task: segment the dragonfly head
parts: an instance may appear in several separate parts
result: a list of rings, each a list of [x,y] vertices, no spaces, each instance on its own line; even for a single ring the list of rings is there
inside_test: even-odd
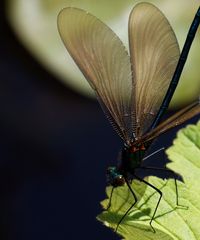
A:
[[[116,167],[109,167],[107,170],[107,175],[108,183],[114,187],[122,186],[125,184],[125,180],[124,177],[119,171]]]

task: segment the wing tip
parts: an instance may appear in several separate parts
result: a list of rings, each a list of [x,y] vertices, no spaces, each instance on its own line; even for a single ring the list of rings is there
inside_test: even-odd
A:
[[[67,7],[65,7],[60,10],[57,16],[57,19],[60,19],[64,13],[65,14],[68,12],[72,11],[77,12],[81,12],[88,13],[88,12],[80,8],[69,6]]]

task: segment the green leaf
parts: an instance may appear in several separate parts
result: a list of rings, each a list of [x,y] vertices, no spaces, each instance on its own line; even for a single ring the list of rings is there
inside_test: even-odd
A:
[[[153,189],[141,182],[134,180],[131,185],[138,199],[137,203],[125,218],[119,226],[117,233],[121,235],[123,239],[132,240],[173,240],[200,240],[200,189],[199,185],[200,181],[200,122],[196,125],[191,125],[179,131],[172,145],[166,152],[171,161],[167,166],[168,168],[181,175],[184,182],[178,181],[179,203],[186,207],[180,207],[176,206],[176,194],[174,181],[173,179],[165,180],[152,176],[144,179],[162,191],[163,196],[152,224],[156,231],[154,234],[149,224],[149,223],[160,195]],[[111,206],[108,211],[104,211],[96,218],[107,226],[115,230],[118,223],[126,211],[134,201],[133,197],[126,186],[115,188],[113,194]],[[105,210],[108,205],[109,199],[106,199],[100,203]],[[109,198],[111,191],[111,187],[107,187],[106,192]]]

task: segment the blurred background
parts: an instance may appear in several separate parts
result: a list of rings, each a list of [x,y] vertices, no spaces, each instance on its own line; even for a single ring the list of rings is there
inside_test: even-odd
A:
[[[80,7],[96,15],[114,29],[127,45],[127,31],[123,25],[127,23],[128,15],[136,1],[111,0],[98,2],[89,0],[84,1],[16,0],[5,0],[0,2],[0,42],[0,50],[1,54],[0,63],[1,78],[0,85],[0,119],[1,123],[0,146],[0,239],[30,240],[34,239],[78,239],[82,238],[93,239],[121,239],[94,218],[101,212],[100,201],[104,199],[106,182],[105,171],[108,166],[115,165],[118,153],[122,145],[121,141],[112,129],[90,91],[88,85],[69,57],[59,37],[56,27],[56,18],[59,10],[65,6],[73,6]],[[177,109],[198,98],[200,84],[199,77],[200,45],[199,30],[170,111],[166,117]],[[199,0],[192,1],[188,4],[187,0],[167,1],[153,1],[166,15],[176,32],[181,49],[196,9],[200,4]],[[177,128],[159,138],[152,147],[152,151],[161,147],[166,147],[170,145],[176,133]],[[161,155],[156,158],[148,160],[150,165],[161,166],[168,160]],[[195,117],[188,123],[195,123],[200,117]]]

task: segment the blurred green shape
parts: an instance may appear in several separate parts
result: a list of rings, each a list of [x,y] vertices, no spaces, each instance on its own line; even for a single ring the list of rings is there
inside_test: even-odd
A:
[[[87,82],[82,75],[79,70],[70,57],[62,43],[57,30],[57,15],[62,8],[70,6],[78,7],[86,10],[99,18],[110,26],[124,42],[128,50],[128,35],[127,26],[129,14],[134,4],[143,1],[139,0],[135,2],[131,0],[104,0],[100,1],[94,0],[59,0],[55,1],[49,0],[7,0],[7,12],[8,18],[16,34],[30,52],[37,58],[39,62],[68,86],[85,95],[92,95],[92,92]],[[146,2],[153,3],[162,10],[169,20],[176,33],[179,42],[182,49],[187,32],[199,4],[200,0],[170,0],[166,1],[156,0],[150,0]],[[177,106],[192,101],[198,97],[200,88],[199,73],[199,68],[200,56],[199,52],[200,46],[200,41],[195,40],[190,53],[181,79],[173,100],[173,104]],[[199,38],[200,33],[195,39]]]

